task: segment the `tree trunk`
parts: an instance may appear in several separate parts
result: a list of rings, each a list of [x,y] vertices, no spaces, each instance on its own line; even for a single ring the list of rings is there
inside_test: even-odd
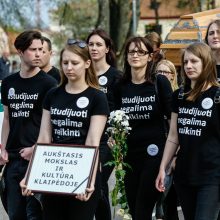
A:
[[[99,14],[97,24],[96,26],[102,27],[104,29],[108,32],[108,29],[111,37],[114,43],[116,51],[117,60],[118,68],[121,69],[122,65],[122,59],[123,51],[125,44],[126,40],[132,35],[132,0],[98,0],[99,8]],[[140,12],[140,0],[137,0],[137,21],[139,20]]]
[[[110,17],[109,0],[98,0],[98,17],[96,25],[96,28],[100,27],[101,28],[105,30],[106,30],[107,33],[110,33]]]

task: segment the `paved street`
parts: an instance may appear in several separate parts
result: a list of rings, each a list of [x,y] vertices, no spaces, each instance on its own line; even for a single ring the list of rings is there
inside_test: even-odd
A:
[[[113,187],[114,183],[114,174],[113,172],[109,180],[110,191]],[[179,220],[184,220],[181,209],[178,207],[179,213],[178,211],[179,215]],[[114,220],[122,220],[124,219],[119,216],[116,216]],[[152,220],[156,220],[155,216],[154,218],[154,212],[153,215]],[[112,212],[113,214],[113,209]]]
[[[0,220],[8,220],[8,218],[2,206],[1,201],[0,203]],[[110,186],[110,191],[113,186],[114,182],[113,174],[110,178],[109,182]],[[184,220],[183,216],[182,215],[181,211],[179,211],[179,214],[180,220]],[[116,216],[114,220],[123,220],[122,217],[118,216]],[[151,218],[154,220],[155,220],[155,218]]]
[[[2,204],[0,201],[0,220],[8,220],[8,218],[2,206]]]

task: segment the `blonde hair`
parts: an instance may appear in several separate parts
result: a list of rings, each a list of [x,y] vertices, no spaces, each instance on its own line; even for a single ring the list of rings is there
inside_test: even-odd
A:
[[[179,88],[177,80],[177,73],[176,69],[174,65],[171,61],[167,60],[162,60],[159,62],[158,63],[156,67],[156,71],[157,70],[159,66],[163,64],[163,65],[167,66],[170,70],[170,71],[173,76],[173,80],[170,80],[171,86],[173,90],[174,91]]]

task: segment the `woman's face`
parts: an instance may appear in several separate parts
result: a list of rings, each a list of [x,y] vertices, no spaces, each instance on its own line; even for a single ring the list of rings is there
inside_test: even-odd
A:
[[[156,72],[157,74],[161,74],[167,77],[169,81],[173,81],[174,77],[174,74],[173,74],[168,66],[164,64],[159,64],[161,65],[157,66]]]
[[[107,49],[105,42],[103,38],[102,38],[98,35],[92,35],[89,39],[88,45],[89,49],[89,52],[91,57],[93,61],[98,61],[104,59],[106,59],[106,54],[108,53],[109,49],[108,47]]]
[[[86,69],[89,68],[90,64],[90,60],[86,61],[85,61],[78,55],[68,50],[65,50],[62,55],[62,64],[61,62],[62,69],[65,75],[68,79],[68,81],[78,81],[84,79],[85,81],[85,77]]]
[[[187,51],[185,51],[184,58],[184,70],[186,74],[187,77],[192,81],[196,81],[199,77],[201,75],[203,66],[202,61],[199,57],[196,56],[192,53]]]
[[[145,45],[141,41],[141,47],[139,50],[138,46],[137,48],[134,42],[132,42],[129,47],[127,56],[127,60],[131,68],[142,68],[147,66],[148,61],[151,61],[152,59]]]
[[[217,24],[213,23],[210,27],[208,31],[208,36],[207,38],[208,44],[212,50],[215,50],[220,49],[220,30]]]

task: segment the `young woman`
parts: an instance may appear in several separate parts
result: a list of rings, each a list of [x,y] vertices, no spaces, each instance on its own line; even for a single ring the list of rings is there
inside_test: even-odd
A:
[[[94,66],[96,73],[98,77],[99,85],[101,89],[106,95],[108,100],[109,106],[111,111],[115,109],[115,105],[113,93],[114,89],[116,83],[120,77],[120,72],[115,68],[116,62],[115,51],[114,53],[113,43],[111,39],[104,30],[100,29],[95,29],[88,35],[87,41],[92,62]],[[114,167],[106,166],[104,165],[112,159],[110,148],[107,145],[107,135],[103,135],[101,140],[100,151],[100,159],[102,166],[101,178],[102,180],[102,191],[100,200],[97,208],[96,215],[96,220],[111,220],[111,210],[110,208],[109,197],[108,180]]]
[[[170,82],[171,84],[171,86],[174,92],[177,88],[178,90],[177,75],[176,69],[174,65],[171,61],[167,60],[162,60],[157,64],[156,69],[156,74],[161,74],[166,76]]]
[[[218,103],[218,96],[217,92],[219,89],[216,77],[216,72],[215,61],[212,55],[211,50],[205,43],[194,43],[187,47],[182,57],[182,71],[185,80],[184,89],[180,89],[174,92],[173,99],[173,110],[171,118],[171,124],[158,176],[156,180],[156,188],[161,192],[165,190],[165,171],[169,162],[174,155],[178,147],[180,147],[177,157],[174,175],[174,182],[183,212],[185,220],[196,220],[209,219],[216,220],[220,207],[219,195],[220,171],[220,152],[219,148],[220,144],[220,103]]]
[[[209,45],[213,53],[213,55],[216,61],[217,75],[218,81],[220,81],[220,20],[213,20],[208,26],[205,38],[205,42]]]
[[[99,85],[104,93],[106,93],[110,108],[110,110],[114,110],[114,100],[113,91],[114,87],[121,75],[121,72],[115,68],[116,66],[116,57],[113,42],[106,32],[102,29],[94,29],[89,35],[87,38],[87,42],[89,49],[89,51],[93,65],[99,81]]]
[[[44,106],[40,134],[38,140],[39,143],[79,144],[94,146],[99,146],[102,133],[104,129],[109,111],[107,100],[105,94],[98,89],[98,82],[91,61],[88,49],[88,47],[85,42],[73,40],[68,40],[68,44],[62,51],[60,56],[61,74],[61,86],[52,90],[48,93],[44,102]],[[97,176],[93,176],[90,188],[83,194],[76,195],[75,197],[67,196],[43,194],[43,212],[45,220],[52,220],[56,219],[63,220],[70,220],[74,219],[79,220],[93,220],[94,215],[100,195],[100,185],[98,177],[99,169],[97,171]],[[66,109],[70,109],[76,112],[84,112],[83,114],[71,115],[61,115],[59,112]],[[76,136],[67,136],[65,130],[75,130]],[[69,120],[73,121],[72,125],[66,124],[65,123],[67,116]],[[62,125],[58,124],[57,121],[63,121]],[[98,165],[96,164],[96,170]]]
[[[143,37],[133,37],[128,40],[125,47],[124,66],[124,74],[122,80],[117,86],[116,94],[117,100],[117,108],[125,111],[129,117],[129,123],[132,129],[128,137],[127,143],[128,147],[128,153],[125,159],[126,161],[132,168],[126,170],[125,184],[126,194],[131,215],[133,220],[152,220],[152,212],[159,195],[154,186],[155,180],[163,152],[163,148],[166,140],[164,122],[164,114],[170,119],[172,90],[168,80],[165,76],[159,75],[157,78],[157,91],[152,79],[152,75],[154,72],[154,64],[152,61],[153,49],[149,41]]]

